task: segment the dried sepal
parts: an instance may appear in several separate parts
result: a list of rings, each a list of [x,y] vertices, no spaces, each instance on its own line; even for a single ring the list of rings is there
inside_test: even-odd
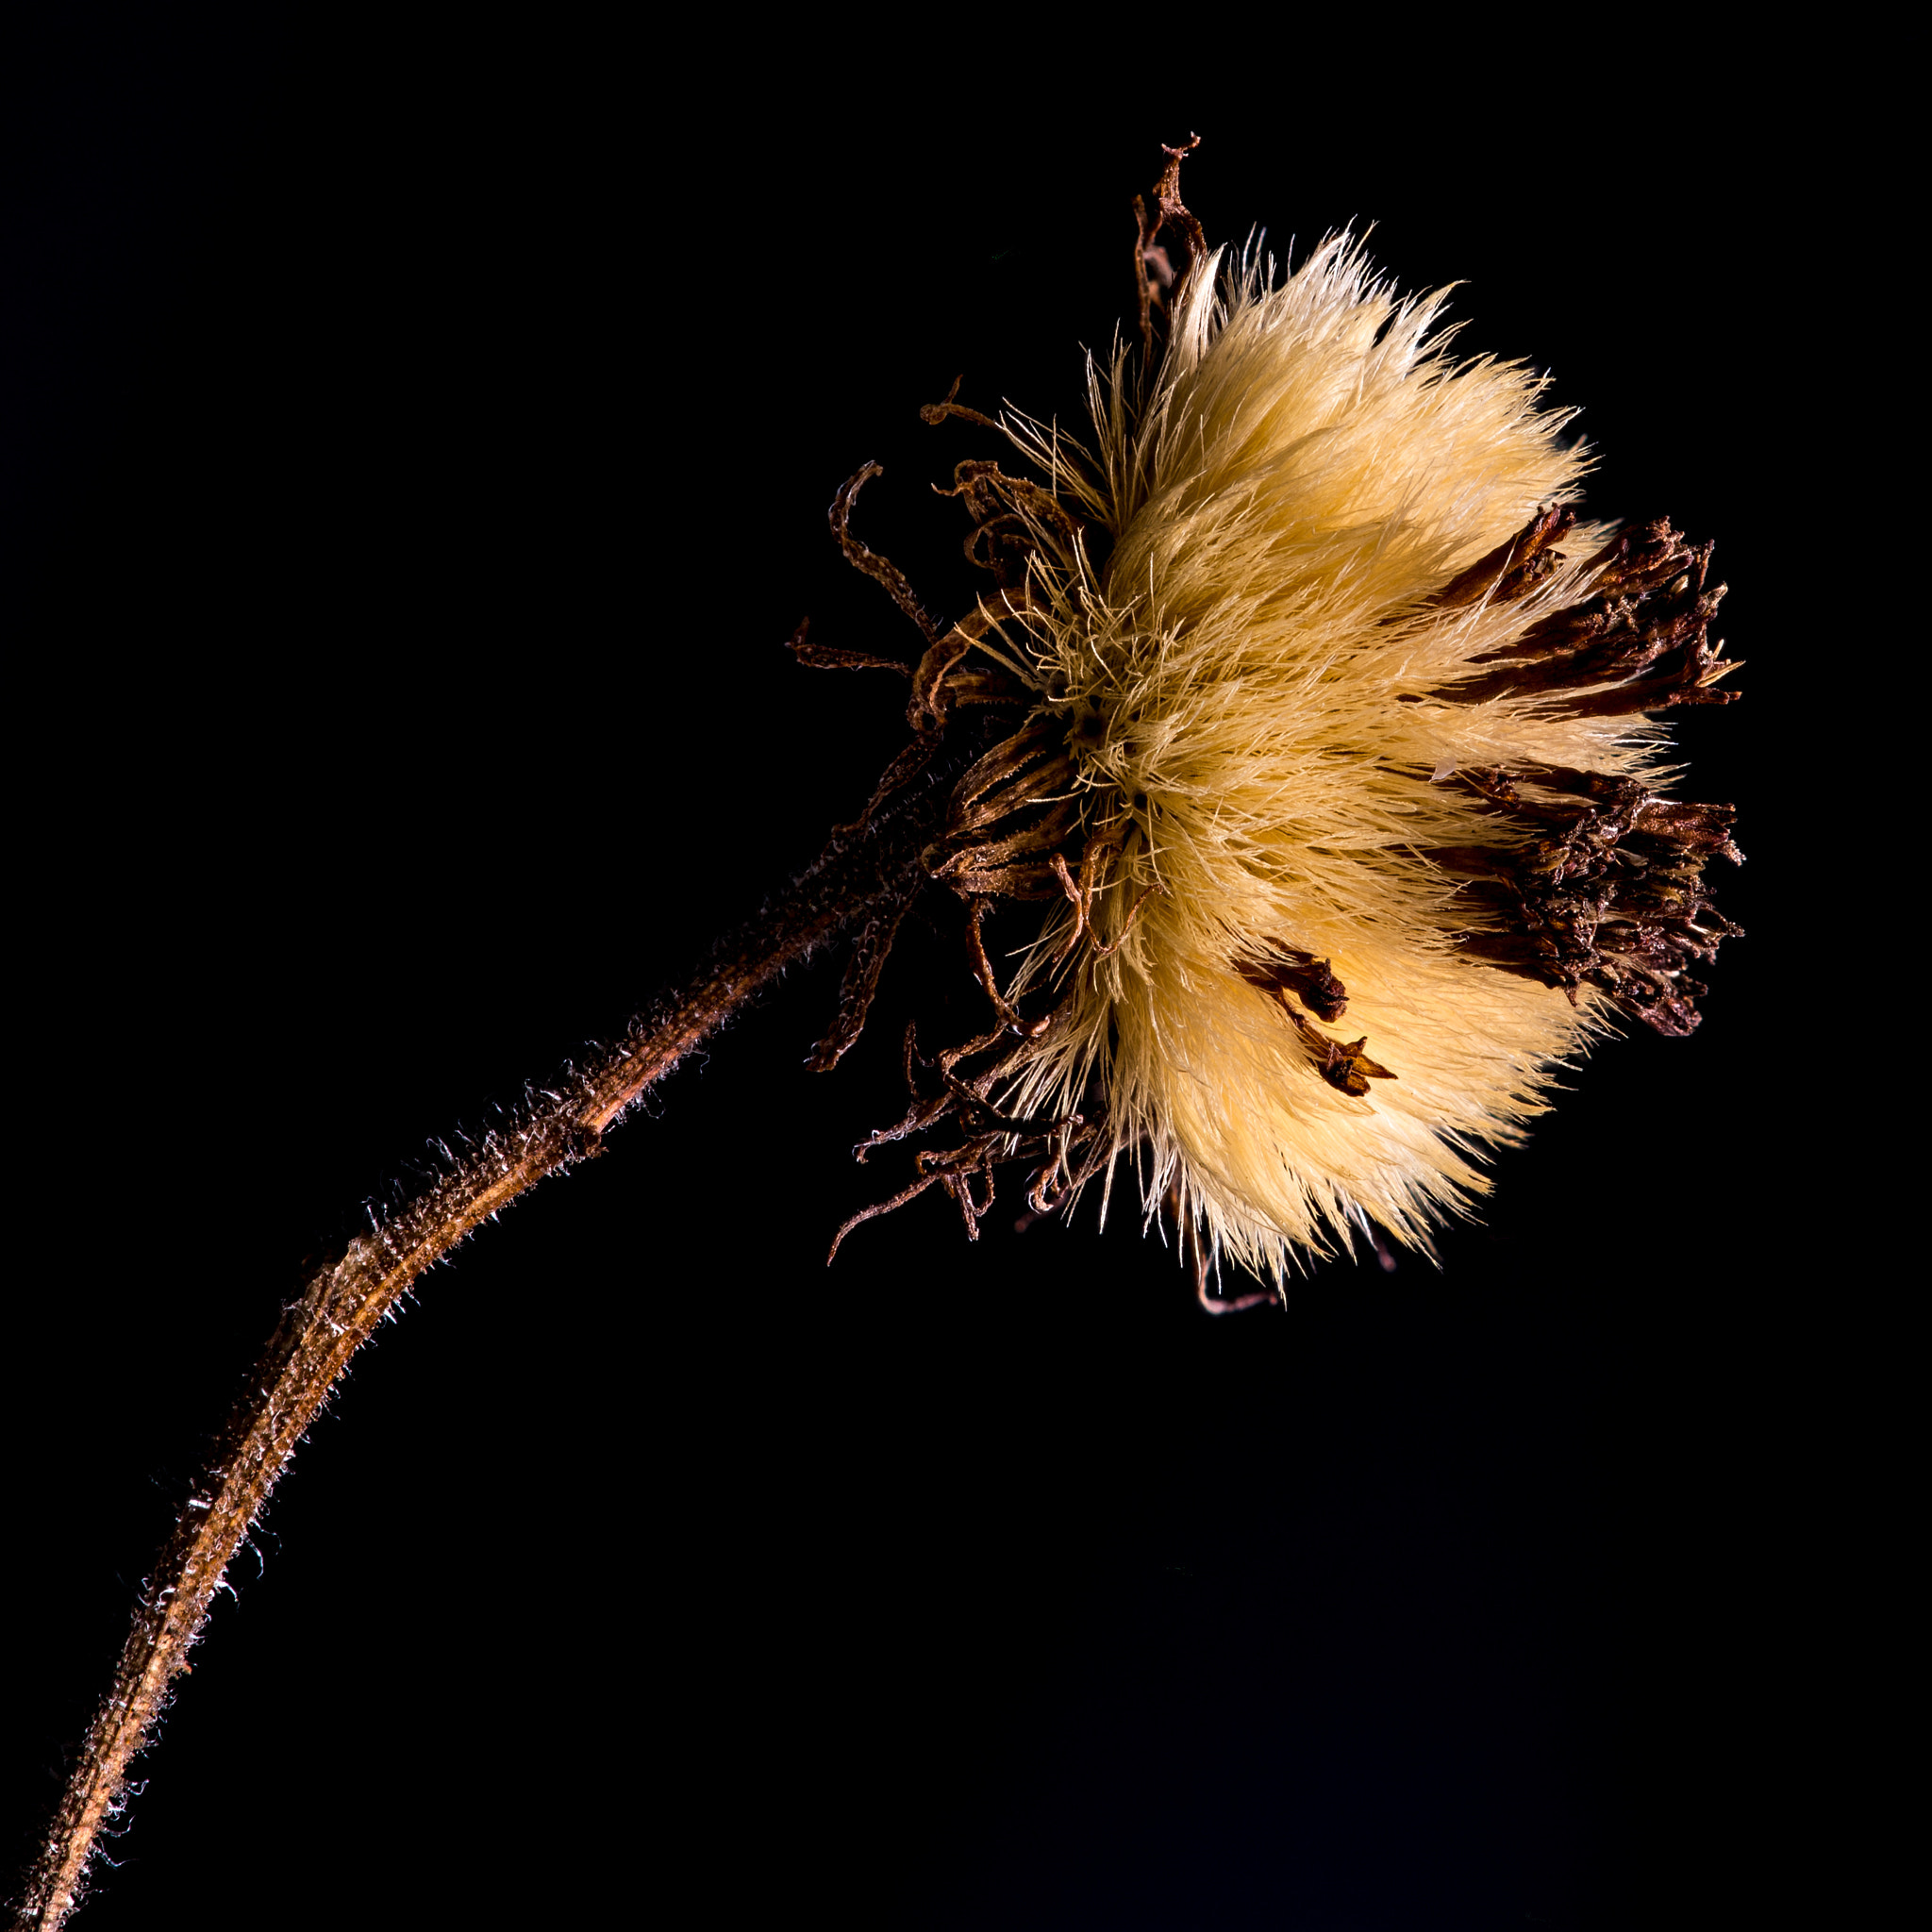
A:
[[[1333,1023],[1346,1010],[1347,989],[1331,972],[1332,963],[1277,939],[1266,941],[1265,955],[1237,963],[1241,977],[1258,990],[1284,998],[1291,994],[1318,1019]]]
[[[1567,504],[1540,508],[1524,529],[1477,560],[1423,601],[1426,608],[1444,610],[1461,609],[1473,605],[1513,603],[1530,592],[1553,572],[1561,558],[1553,546],[1575,526],[1575,510]]]

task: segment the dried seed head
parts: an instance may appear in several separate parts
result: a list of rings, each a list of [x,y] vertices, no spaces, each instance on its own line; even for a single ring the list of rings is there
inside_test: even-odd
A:
[[[1455,361],[1436,326],[1444,294],[1405,299],[1374,275],[1357,242],[1333,237],[1285,278],[1265,258],[1206,254],[1179,199],[1174,150],[1153,224],[1141,217],[1144,354],[1165,322],[1164,354],[1089,365],[1090,446],[1015,413],[996,425],[1044,480],[961,463],[954,489],[974,521],[967,550],[1001,588],[930,650],[914,681],[915,744],[935,742],[952,705],[990,705],[1004,731],[959,782],[927,870],[960,894],[995,1031],[926,1063],[908,1041],[912,1112],[881,1141],[955,1122],[963,1143],[922,1156],[910,1195],[943,1181],[975,1226],[1000,1158],[1035,1156],[1034,1206],[1058,1207],[1132,1155],[1149,1214],[1168,1205],[1193,1232],[1195,1256],[1224,1255],[1266,1276],[1367,1221],[1424,1247],[1433,1220],[1488,1186],[1474,1160],[1541,1109],[1552,1073],[1624,1013],[1677,1035],[1697,1024],[1688,967],[1734,930],[1708,908],[1701,869],[1713,854],[1736,861],[1728,810],[1659,797],[1660,730],[1644,714],[1684,703],[1723,703],[1707,546],[1690,547],[1663,523],[1623,533],[1579,522],[1574,506],[1587,461],[1526,370],[1487,359]],[[1051,901],[1041,933],[1003,981],[979,941],[990,901]],[[1180,272],[1153,246],[1164,224],[1188,243]],[[948,400],[924,413],[991,421]]]

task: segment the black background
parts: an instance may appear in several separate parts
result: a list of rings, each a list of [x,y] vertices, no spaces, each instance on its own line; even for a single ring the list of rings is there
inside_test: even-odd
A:
[[[1222,50],[1183,21],[1128,70],[972,30],[929,51],[842,27],[774,46],[745,24],[682,49],[561,25],[396,38],[309,25],[105,28],[16,69],[6,353],[17,981],[12,1309],[5,1359],[11,1607],[0,1793],[24,1846],[109,1668],[137,1583],[243,1369],[314,1253],[423,1146],[614,1026],[811,854],[900,741],[903,687],[802,671],[779,646],[807,612],[823,641],[903,654],[916,640],[825,535],[832,489],[877,457],[860,525],[944,608],[969,595],[958,508],[926,489],[978,444],[915,418],[963,370],[967,399],[1077,416],[1081,344],[1105,345],[1128,296],[1129,198],[1183,129],[1204,135],[1185,186],[1210,236],[1295,248],[1353,219],[1404,285],[1457,281],[1466,345],[1547,367],[1603,459],[1591,507],[1714,536],[1747,703],[1688,722],[1689,794],[1739,802],[1750,868],[1722,885],[1751,937],[1726,949],[1698,1036],[1607,1044],[1432,1265],[1318,1265],[1278,1310],[1211,1322],[1133,1217],[965,1240],[937,1196],[822,1257],[830,1229],[891,1182],[848,1148],[900,1109],[894,1045],[914,979],[973,997],[947,936],[913,934],[865,1045],[830,1079],[801,1067],[830,1009],[836,967],[803,972],[675,1077],[598,1163],[540,1191],[429,1279],[321,1420],[216,1613],[85,1925],[163,1926],[212,1884],[202,1925],[828,1922],[856,1927],[1568,1928],[1736,1923],[1766,1884],[1798,1897],[1817,1851],[1788,1802],[1823,1689],[1800,1604],[1838,1533],[1822,1467],[1838,1370],[1813,1236],[1824,1151],[1795,1146],[1777,1098],[1832,1046],[1783,1006],[1807,859],[1788,751],[1810,725],[1808,561],[1784,496],[1805,375],[1767,411],[1767,336],[1791,327],[1774,285],[1823,137],[1614,32],[1568,56],[1457,33],[1441,49],[1273,35]]]

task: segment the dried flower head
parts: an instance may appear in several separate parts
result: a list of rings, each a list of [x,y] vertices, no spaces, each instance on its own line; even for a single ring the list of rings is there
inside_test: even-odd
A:
[[[1706,584],[1709,555],[1659,523],[1623,532],[1579,521],[1574,506],[1587,461],[1530,371],[1487,358],[1457,360],[1438,323],[1446,291],[1405,299],[1372,272],[1359,242],[1333,236],[1285,277],[1262,255],[1208,253],[1180,199],[1173,149],[1153,218],[1141,217],[1141,354],[1089,364],[1090,443],[1010,410],[994,422],[948,399],[924,412],[996,427],[1043,480],[962,462],[955,485],[974,522],[968,551],[1000,584],[967,621],[932,641],[914,680],[914,743],[880,787],[883,799],[930,755],[953,711],[989,707],[1005,724],[960,781],[924,869],[961,895],[993,1030],[928,1062],[907,1041],[913,1107],[879,1141],[958,1122],[960,1144],[919,1155],[917,1179],[871,1215],[943,1182],[975,1227],[1000,1159],[1035,1156],[1034,1208],[1057,1209],[1131,1157],[1149,1215],[1169,1208],[1202,1271],[1218,1255],[1265,1276],[1369,1224],[1424,1247],[1431,1223],[1488,1185],[1475,1161],[1541,1109],[1553,1073],[1624,1014],[1672,1035],[1697,1024],[1690,966],[1735,930],[1709,908],[1701,871],[1713,853],[1736,862],[1728,809],[1663,798],[1658,709],[1728,699],[1707,625],[1724,590]],[[980,938],[987,908],[1008,897],[1052,902],[1042,926],[1002,981]],[[860,949],[841,1029],[820,1052],[827,1065],[854,1037],[890,931]],[[903,580],[844,528],[863,472],[841,494],[833,519],[851,554],[924,621]],[[1186,244],[1178,274],[1157,241],[1166,226]]]
[[[1211,255],[1178,193],[1179,150],[1133,238],[1141,341],[1090,369],[1091,437],[1082,444],[1024,415],[983,416],[950,396],[923,413],[999,435],[1035,480],[977,457],[954,472],[972,557],[994,587],[949,628],[849,527],[870,464],[838,493],[831,521],[849,559],[887,588],[924,641],[917,666],[793,640],[805,662],[907,676],[912,735],[858,820],[684,984],[475,1135],[436,1144],[433,1165],[311,1265],[249,1375],[133,1605],[127,1637],[15,1901],[19,1924],[55,1932],[79,1901],[99,1841],[125,1817],[129,1770],[172,1696],[236,1555],[346,1366],[428,1268],[536,1184],[603,1152],[607,1132],[687,1056],[795,961],[851,939],[839,1020],[813,1058],[829,1069],[858,1036],[906,908],[939,885],[962,901],[965,947],[989,1006],[986,1030],[944,1047],[906,1033],[908,1111],[858,1152],[922,1136],[910,1181],[854,1224],[943,1186],[975,1234],[1004,1161],[1025,1160],[1032,1211],[1053,1213],[1135,1166],[1148,1217],[1169,1216],[1210,1308],[1266,1299],[1208,1293],[1217,1257],[1277,1279],[1293,1256],[1366,1229],[1425,1244],[1431,1223],[1485,1186],[1476,1161],[1541,1108],[1554,1071],[1624,1015],[1673,1035],[1695,1025],[1693,966],[1733,929],[1708,907],[1702,871],[1713,854],[1734,860],[1729,810],[1663,797],[1658,710],[1721,701],[1708,556],[1660,523],[1619,532],[1577,521],[1582,458],[1521,367],[1451,358],[1436,297],[1399,298],[1343,235],[1282,278],[1262,255]],[[1036,908],[998,967],[988,920],[1008,904]]]

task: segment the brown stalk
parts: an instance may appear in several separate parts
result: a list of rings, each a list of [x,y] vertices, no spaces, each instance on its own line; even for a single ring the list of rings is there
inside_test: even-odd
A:
[[[935,781],[901,790],[863,834],[836,832],[823,855],[765,913],[721,944],[690,984],[632,1022],[623,1038],[594,1051],[585,1067],[569,1069],[507,1126],[491,1132],[311,1275],[269,1341],[142,1591],[109,1690],[87,1732],[75,1768],[16,1905],[16,1932],[56,1932],[79,1902],[99,1835],[124,1809],[130,1763],[146,1743],[200,1633],[227,1566],[261,1512],[292,1454],[357,1352],[408,1288],[483,1223],[543,1178],[602,1152],[602,1137],[643,1093],[788,968],[882,909],[894,920],[918,881],[919,854],[940,821],[946,788]]]

